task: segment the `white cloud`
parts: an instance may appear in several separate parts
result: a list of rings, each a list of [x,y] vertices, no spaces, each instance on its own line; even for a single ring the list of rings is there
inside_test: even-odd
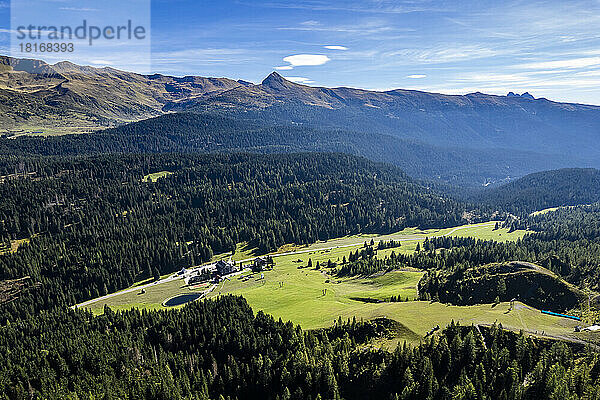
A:
[[[413,75],[408,75],[407,78],[414,79],[419,79],[426,78],[427,75],[423,74],[411,74]]]
[[[581,76],[600,76],[600,70],[590,70],[592,71],[579,72],[574,75]]]
[[[530,63],[520,65],[520,67],[530,69],[553,69],[566,68],[571,69],[582,68],[600,65],[600,57],[586,57],[582,58],[578,58],[562,60],[542,62]]]
[[[107,60],[97,59],[95,60],[91,60],[91,64],[92,63],[95,65],[113,65],[113,63]]]
[[[313,66],[322,65],[330,61],[330,58],[324,55],[302,54],[294,55],[283,58],[283,61],[288,62],[292,67],[301,66]]]
[[[292,82],[304,84],[314,83],[314,81],[308,78],[304,77],[284,77],[285,79],[290,81]]]
[[[293,66],[289,65],[287,66],[281,66],[275,67],[275,70],[292,70],[293,68]]]
[[[330,50],[340,50],[344,51],[349,49],[348,48],[344,46],[338,45],[328,45],[323,47]]]
[[[68,7],[60,7],[60,10],[68,11],[85,12],[95,12],[100,10],[93,8],[86,8]]]

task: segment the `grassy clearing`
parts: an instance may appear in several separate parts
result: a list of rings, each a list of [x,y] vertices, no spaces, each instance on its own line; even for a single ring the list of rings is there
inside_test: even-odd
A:
[[[517,230],[509,233],[507,229],[501,228],[494,230],[495,223],[487,223],[485,224],[480,224],[468,225],[461,229],[450,234],[450,236],[465,237],[472,237],[484,240],[492,240],[500,242],[515,241],[524,237],[529,232],[522,230]]]
[[[232,260],[238,261],[247,260],[259,256],[256,248],[251,247],[245,242],[241,243],[237,243],[236,250],[234,254],[228,253],[219,254],[214,256],[213,259],[215,261],[223,259],[228,260],[231,256]]]
[[[427,237],[449,236],[466,237],[473,237],[486,240],[507,241],[515,241],[525,236],[528,232],[523,230],[519,230],[509,233],[507,229],[501,228],[494,230],[496,221],[482,223],[472,224],[451,228],[422,230],[417,228],[407,228],[401,231],[395,233],[383,235],[367,234],[351,235],[326,241],[321,241],[308,246],[298,246],[288,245],[279,250],[282,252],[304,250],[308,249],[313,250],[324,249],[332,247],[359,245],[372,240],[375,242],[392,240],[401,241],[404,247],[404,242],[422,241]]]
[[[490,305],[480,305],[464,307],[419,301],[371,303],[352,299],[357,298],[369,298],[387,301],[391,295],[413,298],[417,295],[415,287],[422,273],[411,271],[396,271],[373,278],[348,278],[339,280],[328,276],[321,270],[298,268],[300,263],[280,260],[273,271],[265,271],[265,279],[261,280],[257,274],[246,273],[229,281],[222,282],[208,298],[226,294],[235,294],[244,296],[255,311],[262,311],[284,320],[290,320],[306,329],[312,329],[330,326],[339,316],[343,319],[354,318],[366,320],[383,317],[396,320],[406,328],[406,332],[394,339],[381,341],[377,346],[389,348],[405,340],[414,343],[436,325],[444,326],[453,320],[465,325],[502,323],[506,328],[540,334],[564,336],[572,332],[577,322],[545,315],[536,310],[523,306],[508,313],[509,303],[502,303],[494,307]],[[177,294],[190,293],[190,289],[184,287],[182,281],[178,280],[148,288],[145,294],[127,293],[107,300],[113,309],[145,308],[150,309],[163,309],[161,302]],[[92,310],[97,314],[102,313],[103,304],[91,304]],[[203,287],[193,291],[204,291]]]
[[[134,308],[143,308],[152,310],[157,309],[164,309],[162,302],[168,298],[180,294],[186,294],[191,292],[202,291],[202,289],[191,289],[184,285],[183,280],[177,280],[152,286],[145,289],[146,293],[142,294],[141,290],[124,293],[118,295],[101,302],[96,302],[87,307],[95,314],[103,314],[103,309],[105,304],[116,310],[122,310]]]
[[[586,207],[591,206],[588,204],[581,204],[583,205],[573,206],[567,206],[553,207],[533,212],[529,215],[534,216],[536,216],[545,214],[556,211],[560,209],[570,209],[583,206]]]
[[[550,212],[553,212],[559,209],[559,207],[552,207],[550,208],[549,208],[533,212],[529,215],[534,216],[536,216],[546,214]]]
[[[392,252],[408,254],[414,252],[418,243],[422,242],[425,237],[446,235],[459,236],[471,236],[484,239],[497,238],[503,240],[515,240],[523,236],[526,231],[516,231],[509,234],[506,229],[493,230],[495,222],[461,226],[456,228],[421,230],[414,228],[409,228],[396,233],[385,235],[371,235],[367,234],[355,235],[319,242],[305,246],[288,245],[281,248],[274,254],[277,265],[276,270],[267,274],[285,271],[295,271],[298,266],[305,266],[310,258],[315,266],[318,261],[322,264],[330,260],[337,262],[348,256],[350,252],[360,248],[364,242],[372,239],[376,242],[383,240],[387,241],[392,239],[401,241],[401,246],[395,248],[378,251],[378,257],[385,257]],[[118,295],[101,302],[93,303],[89,306],[94,312],[101,313],[105,303],[116,309],[126,309],[134,307],[154,308],[162,308],[161,303],[167,298],[189,289],[181,287],[181,282],[177,281],[162,284],[148,288],[146,294],[126,293]],[[367,297],[382,299],[392,296],[391,291],[400,289],[389,285],[377,284],[377,282],[353,287],[354,294],[347,296],[364,297],[365,288],[375,288]],[[245,243],[240,243],[232,257],[236,261],[248,260],[256,256],[255,249],[251,248]],[[231,257],[230,253],[215,255],[215,260]],[[392,295],[399,295],[404,298],[411,293],[401,291]],[[399,277],[389,273],[387,277],[377,278],[381,280]],[[316,276],[321,280],[331,279],[323,276],[319,271]],[[291,251],[300,251],[300,254],[281,255]],[[343,281],[343,287],[352,286],[352,282]],[[275,276],[271,279],[285,279],[284,275],[279,277]],[[301,285],[297,289],[302,292],[305,287]],[[224,290],[238,290],[233,286]],[[246,289],[251,287],[249,280],[246,284]],[[324,287],[317,287],[317,294]],[[143,282],[139,282],[132,286],[140,286]],[[305,275],[308,270],[302,270]],[[226,284],[232,285],[231,281]]]
[[[6,244],[4,243],[0,244],[0,255],[3,254],[14,252],[16,252],[21,245],[27,243],[29,243],[30,239],[31,238],[26,238],[24,239],[11,240],[10,243],[10,247],[6,246]]]
[[[174,173],[167,171],[162,171],[160,172],[152,173],[144,176],[142,180],[145,182],[155,182],[159,179],[170,175]]]
[[[352,299],[356,297],[366,297],[386,300],[392,295],[400,295],[406,297],[416,296],[416,285],[420,278],[420,272],[404,271],[397,271],[373,278],[350,278],[339,280],[330,278],[321,271],[302,269],[281,260],[273,271],[266,272],[264,281],[253,279],[243,283],[241,279],[223,283],[211,296],[228,293],[243,295],[256,312],[260,310],[284,320],[290,320],[308,329],[330,326],[337,317],[367,319],[382,317],[390,318],[400,322],[417,335],[422,336],[435,325],[444,326],[453,320],[466,324],[477,323],[491,324],[497,321],[509,328],[516,329],[544,331],[548,334],[564,334],[571,331],[575,324],[571,321],[548,317],[536,310],[524,307],[507,314],[509,304],[501,304],[495,307],[484,305],[464,307],[417,301],[394,303],[367,303]],[[322,289],[327,289],[325,295]]]
[[[315,264],[326,265],[328,260],[338,262],[363,245],[364,241],[401,240],[401,247],[379,251],[377,257],[384,257],[394,251],[398,253],[410,253],[427,237],[447,235],[460,236],[471,236],[483,239],[505,240],[517,240],[527,232],[517,231],[509,234],[506,229],[494,230],[493,222],[438,230],[421,230],[410,228],[390,235],[355,235],[316,243],[309,246],[284,246],[274,254],[276,265],[274,270],[265,272],[265,279],[260,279],[260,275],[247,272],[222,283],[210,294],[209,298],[225,294],[235,294],[244,296],[255,311],[261,310],[283,320],[290,320],[306,329],[311,329],[330,326],[338,317],[362,319],[366,320],[379,317],[391,318],[404,324],[407,329],[405,337],[397,339],[414,341],[416,337],[421,337],[435,325],[443,326],[453,320],[466,324],[502,322],[505,326],[515,329],[526,329],[530,326],[549,332],[553,329],[564,335],[565,329],[555,318],[543,315],[538,311],[525,308],[507,314],[508,304],[503,304],[493,307],[486,305],[467,307],[447,306],[442,304],[414,301],[389,303],[390,296],[413,299],[417,296],[416,287],[422,275],[419,271],[396,271],[373,277],[361,277],[339,278],[329,275],[326,267],[319,270],[306,268],[309,259]],[[105,303],[114,309],[129,309],[134,307],[152,309],[164,309],[162,302],[169,297],[190,292],[180,279],[147,288],[143,295],[138,291],[122,294],[88,305],[94,313],[101,314]],[[240,244],[232,258],[238,261],[247,260],[255,256],[254,250],[246,244]],[[228,258],[231,254],[221,254],[214,259]],[[292,251],[301,251],[297,254],[285,254]],[[384,303],[365,302],[365,299]],[[204,291],[203,287],[191,291]]]

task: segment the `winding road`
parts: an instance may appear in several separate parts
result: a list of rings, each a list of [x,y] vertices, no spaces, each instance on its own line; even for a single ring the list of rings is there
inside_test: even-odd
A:
[[[142,290],[154,286],[170,282],[182,278],[177,273],[166,278],[161,279],[157,281],[129,288],[80,303],[70,307],[73,309],[87,306],[91,304],[109,299],[116,296]],[[337,249],[344,248],[355,247],[364,244],[365,238],[353,243],[328,247],[308,249],[279,253],[269,254],[273,258],[277,257]],[[399,238],[394,238],[395,241],[408,241],[423,240],[427,237],[442,237],[449,236],[458,231],[464,229],[472,229],[474,225],[464,225],[452,229],[448,232],[438,235],[403,235]],[[477,224],[476,227],[487,227],[495,224],[497,222],[493,221],[488,223]],[[254,257],[237,261],[239,263],[243,263],[252,261],[259,257]],[[209,263],[189,269],[194,270],[198,268],[202,268],[213,263]],[[393,236],[391,235],[381,235],[384,236]]]

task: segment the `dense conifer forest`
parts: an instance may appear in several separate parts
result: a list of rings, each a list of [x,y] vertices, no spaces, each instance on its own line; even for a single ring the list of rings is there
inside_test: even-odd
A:
[[[366,244],[345,262],[329,265],[341,277],[409,267],[427,271],[420,285],[421,298],[461,304],[506,300],[513,287],[510,282],[493,286],[481,297],[462,296],[471,290],[464,278],[487,273],[491,265],[519,260],[537,263],[576,287],[598,289],[600,205],[580,206],[536,215],[470,204],[446,197],[414,180],[395,167],[344,154],[161,154],[7,155],[0,158],[0,282],[19,282],[11,296],[0,299],[0,399],[86,398],[211,399],[556,399],[599,399],[600,361],[590,349],[532,338],[503,330],[500,326],[463,327],[453,324],[414,347],[400,345],[393,353],[371,347],[372,340],[386,336],[385,321],[339,321],[329,329],[309,331],[252,311],[243,298],[226,296],[187,305],[180,310],[115,312],[108,308],[101,317],[67,306],[125,288],[136,282],[197,265],[246,241],[264,254],[288,243],[304,244],[357,233],[390,233],[407,227],[440,228],[481,221],[500,216],[509,230],[526,229],[533,231],[520,241],[503,243],[466,238],[440,237],[424,241],[413,255],[395,251],[399,243]],[[558,309],[574,308],[580,299],[574,290],[575,303],[562,303],[559,291],[542,292],[538,306],[559,305]],[[442,296],[448,287],[462,287],[461,296]],[[389,257],[377,259],[376,251],[392,249]]]
[[[123,398],[174,399],[441,399],[593,399],[600,397],[600,362],[595,355],[576,355],[566,344],[536,340],[503,330],[498,326],[483,329],[453,325],[416,347],[399,346],[394,352],[364,348],[363,343],[385,330],[373,322],[339,321],[332,329],[305,332],[290,323],[283,323],[261,313],[255,315],[242,298],[226,296],[214,301],[197,302],[177,312],[133,311],[115,313],[109,310],[99,317],[79,311],[62,311],[46,312],[0,327],[0,397],[7,399]]]
[[[0,137],[0,155],[53,155],[57,156],[114,153],[170,153],[174,152],[199,153],[251,152],[264,154],[302,152],[337,152],[363,156],[375,161],[385,162],[397,165],[413,177],[433,181],[437,183],[478,187],[490,179],[499,181],[514,173],[523,174],[535,170],[557,168],[565,163],[558,157],[543,157],[535,153],[514,151],[501,153],[491,150],[472,150],[436,146],[409,139],[404,139],[376,132],[357,131],[311,124],[305,125],[288,121],[284,123],[268,115],[256,115],[244,113],[238,116],[213,114],[175,113],[84,135],[69,135],[41,137],[22,136],[7,138]]]
[[[526,215],[520,219],[512,215],[503,223],[511,229],[527,229],[532,232],[516,242],[500,242],[470,238],[452,237],[439,237],[426,240],[416,253],[407,255],[393,253],[382,259],[375,257],[376,248],[368,246],[350,257],[347,263],[340,266],[337,271],[339,276],[356,275],[368,275],[381,271],[411,267],[429,271],[419,285],[422,299],[435,299],[443,302],[462,305],[508,301],[515,297],[527,301],[530,305],[558,310],[575,309],[584,296],[577,288],[598,290],[600,254],[600,203],[594,205],[563,208],[547,213]],[[525,261],[534,263],[554,273],[556,278],[542,271],[526,270],[526,265],[510,265],[515,261]],[[558,276],[575,286],[565,285]]]
[[[596,169],[572,168],[538,172],[526,176],[504,185],[478,192],[471,200],[486,203],[518,213],[527,213],[557,206],[571,206],[594,203],[600,201],[600,171]]]
[[[409,226],[444,227],[460,224],[468,205],[445,198],[414,182],[395,167],[377,164],[353,156],[329,154],[270,155],[168,155],[95,156],[66,158],[27,158],[17,165],[5,159],[0,168],[5,174],[0,188],[0,234],[6,248],[10,248],[11,240],[26,240],[17,250],[0,256],[0,280],[13,279],[29,276],[38,286],[9,307],[44,309],[73,304],[125,288],[140,280],[172,272],[210,260],[213,255],[233,250],[238,242],[247,242],[261,253],[274,250],[286,243],[303,244],[363,232],[392,232]],[[144,181],[146,174],[163,171],[173,173],[154,182]]]

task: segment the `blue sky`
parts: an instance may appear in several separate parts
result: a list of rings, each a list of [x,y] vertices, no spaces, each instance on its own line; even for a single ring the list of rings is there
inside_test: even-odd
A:
[[[600,104],[600,0],[524,1],[345,0],[286,1],[282,0],[222,0],[218,1],[152,0],[151,69],[155,72],[176,75],[224,76],[258,82],[276,68],[285,77],[312,85],[325,86],[348,86],[380,90],[399,88],[415,89],[453,94],[462,94],[478,91],[495,94],[528,91],[537,97],[545,97],[555,100]],[[78,62],[97,65],[109,64],[126,69],[137,69],[132,57],[122,57],[116,61],[110,61],[110,54],[96,54]],[[0,1],[0,22],[5,31],[10,27],[9,3]],[[6,51],[8,36],[4,32],[0,38],[0,50]],[[52,0],[57,3],[70,0]]]

